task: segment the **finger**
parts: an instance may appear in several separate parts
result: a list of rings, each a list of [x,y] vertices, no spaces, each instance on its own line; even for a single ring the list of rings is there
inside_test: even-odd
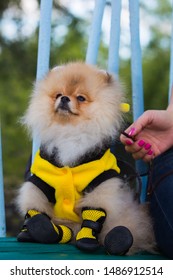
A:
[[[120,140],[124,145],[128,144],[126,145],[132,145],[130,144],[134,143],[135,140],[132,135],[132,130],[133,130],[135,129],[130,129],[130,132],[128,133],[124,131],[122,131],[120,136]]]
[[[146,144],[144,140],[140,139],[142,140],[139,140],[130,144],[130,141],[129,144],[127,139],[126,142],[126,146],[125,148],[127,152],[134,153],[138,153],[140,155],[141,153],[141,155],[144,153],[140,152],[143,150],[143,146]],[[131,141],[133,140],[128,140]]]
[[[151,148],[152,148],[150,143],[146,143],[144,140],[140,140],[135,142],[133,143],[135,144],[127,145],[129,143],[127,143],[125,148],[127,152],[129,152],[133,154],[134,154],[134,158],[136,159],[143,158],[148,152],[150,156],[150,152]]]
[[[134,136],[135,128],[132,126],[129,127],[129,129],[128,127],[126,131],[122,131],[120,136],[120,140],[124,141],[123,140],[123,139],[128,138],[134,140],[133,134]]]
[[[134,141],[133,140],[123,136],[124,137],[120,137],[120,140],[122,143],[123,144],[126,146],[130,146],[134,144]]]
[[[153,153],[152,149],[150,154],[146,154],[143,159],[144,162],[149,162],[153,160],[155,156],[154,151]]]
[[[150,144],[148,143],[144,145],[141,149],[136,152],[133,153],[133,158],[137,160],[137,159],[141,159],[146,161],[150,160],[151,156],[152,158],[154,154]]]
[[[154,110],[148,110],[144,112],[134,123],[125,130],[126,133],[134,138],[148,125],[152,122],[153,118]]]
[[[136,160],[143,159],[141,160],[146,160],[150,158],[151,157],[153,157],[153,151],[151,150],[148,152],[144,151],[144,149],[139,150],[141,151],[132,154],[133,158]]]
[[[133,145],[126,145],[125,148],[126,152],[133,154],[131,155],[135,154],[140,153],[140,152],[142,148],[141,149],[138,145],[137,147],[136,144],[131,144]]]

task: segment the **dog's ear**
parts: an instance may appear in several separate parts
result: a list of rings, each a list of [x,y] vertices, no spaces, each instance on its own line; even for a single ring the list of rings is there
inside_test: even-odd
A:
[[[107,84],[111,84],[113,81],[113,76],[111,74],[104,70],[99,70],[99,72],[102,77]]]
[[[62,70],[64,67],[64,65],[59,65],[61,66],[54,66],[51,70],[52,72]]]
[[[109,84],[113,82],[113,76],[107,72],[106,73],[106,80],[108,84],[109,82]]]

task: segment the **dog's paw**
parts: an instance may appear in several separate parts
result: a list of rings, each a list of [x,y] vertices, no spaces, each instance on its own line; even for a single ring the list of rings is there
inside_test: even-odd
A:
[[[118,227],[114,227],[111,231],[109,231],[105,238],[104,245],[106,250],[108,254],[113,255],[125,255],[133,244],[133,237],[129,229],[123,226],[116,226]]]
[[[18,242],[31,242],[46,243],[50,244],[51,243],[66,243],[70,241],[72,237],[72,233],[71,229],[65,226],[61,225],[58,226],[54,225],[48,216],[44,214],[40,213],[36,214],[31,217],[27,217],[24,223],[23,227],[17,237]]]

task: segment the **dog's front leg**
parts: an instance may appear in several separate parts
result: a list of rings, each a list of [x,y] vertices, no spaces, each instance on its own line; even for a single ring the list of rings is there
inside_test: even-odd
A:
[[[81,226],[81,230],[78,233],[76,237],[76,246],[81,250],[92,252],[99,248],[98,234],[101,232],[103,223],[104,223],[106,216],[106,212],[101,208],[96,208],[84,207],[82,210],[82,217],[83,221]]]
[[[55,225],[52,220],[53,214],[53,205],[49,202],[47,198],[34,184],[30,182],[25,182],[22,186],[17,197],[16,202],[18,206],[19,211],[24,215],[25,213],[25,220],[20,232],[17,237],[18,242],[29,242],[50,243],[65,243],[69,242],[72,238],[72,230],[68,227],[64,225]]]

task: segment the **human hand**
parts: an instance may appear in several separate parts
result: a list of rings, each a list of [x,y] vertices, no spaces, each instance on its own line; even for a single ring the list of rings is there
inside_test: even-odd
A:
[[[128,137],[122,134],[121,134],[120,138],[121,142],[125,145],[125,148],[127,152],[131,153],[134,159],[141,159],[147,162],[150,161],[155,157],[162,153],[168,149],[173,146],[173,111],[168,109],[166,110],[150,110],[145,112],[127,129],[124,131],[127,133]]]

